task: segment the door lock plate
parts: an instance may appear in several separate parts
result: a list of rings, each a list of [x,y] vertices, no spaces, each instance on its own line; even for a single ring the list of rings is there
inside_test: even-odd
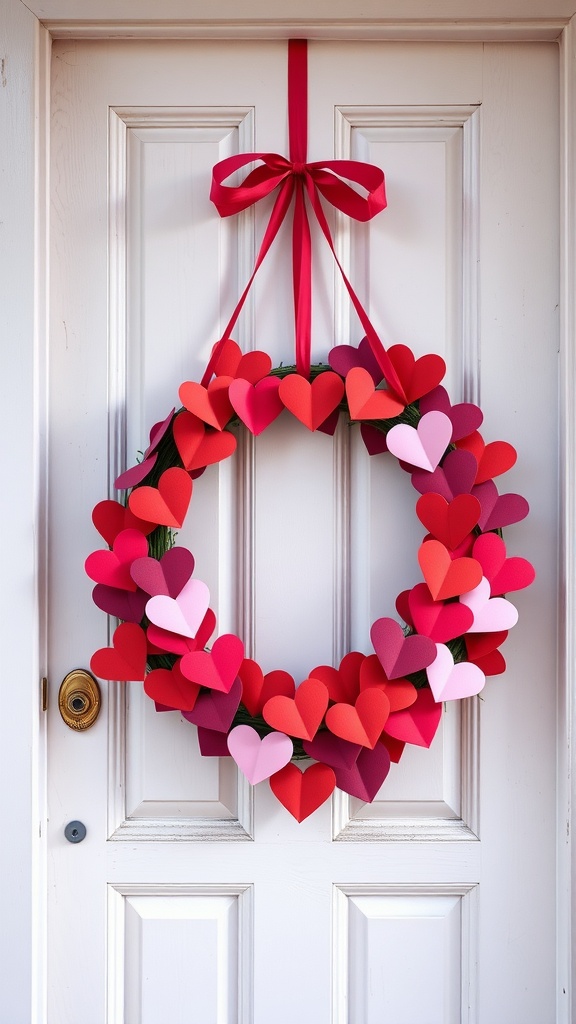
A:
[[[68,673],[62,682],[60,687],[58,701],[61,717],[68,727],[77,731],[83,731],[91,727],[97,719],[101,705],[101,695],[99,686],[96,680],[90,673],[83,669],[75,669]]]

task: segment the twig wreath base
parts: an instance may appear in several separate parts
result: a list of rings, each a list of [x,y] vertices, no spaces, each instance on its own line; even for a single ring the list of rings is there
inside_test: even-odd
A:
[[[191,380],[180,386],[181,408],[153,427],[142,461],[119,476],[115,486],[126,494],[125,502],[104,500],[95,507],[92,520],[109,547],[90,554],[85,571],[94,582],[93,599],[102,610],[120,620],[111,646],[95,651],[90,668],[102,679],[142,682],[157,711],[178,711],[197,728],[200,751],[204,756],[232,756],[252,785],[267,780],[277,799],[300,822],[329,798],[336,786],[360,800],[372,801],[407,743],[429,747],[439,724],[444,702],[478,695],[488,677],[505,671],[500,648],[518,617],[515,606],[503,595],[531,584],[535,570],[525,558],[508,557],[501,530],[528,515],[528,504],[520,494],[500,494],[493,480],[516,463],[515,449],[503,440],[486,444],[480,432],[482,410],[470,403],[452,404],[442,385],[445,362],[433,353],[416,359],[408,346],[398,345],[387,350],[402,391],[387,388],[382,369],[365,338],[358,347],[338,346],[330,351],[328,364],[314,365],[306,378],[292,366],[273,367],[266,352],[243,353],[231,339],[219,344],[207,386]],[[245,657],[243,641],[233,633],[212,638],[217,628],[207,585],[195,577],[193,553],[175,544],[175,531],[183,525],[197,480],[207,467],[233,455],[239,428],[259,435],[286,409],[310,430],[333,434],[340,416],[359,426],[371,457],[395,457],[417,491],[416,514],[426,531],[417,556],[423,579],[397,597],[396,608],[404,624],[383,616],[370,625],[372,653],[349,652],[338,666],[317,665],[298,683],[282,669],[264,673],[256,661]],[[293,762],[311,760],[305,771]]]

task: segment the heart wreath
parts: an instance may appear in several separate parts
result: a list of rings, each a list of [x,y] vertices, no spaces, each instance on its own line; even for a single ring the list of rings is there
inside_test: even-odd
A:
[[[471,697],[481,692],[487,677],[505,671],[500,648],[519,615],[505,595],[530,585],[535,571],[526,558],[508,557],[501,530],[528,515],[528,503],[520,494],[500,494],[494,481],[516,463],[516,450],[504,441],[485,442],[479,430],[484,416],[471,402],[453,405],[442,383],[446,368],[442,357],[431,353],[417,359],[405,344],[384,349],[339,264],[345,283],[367,334],[357,348],[344,344],[331,349],[327,365],[310,366],[310,234],[305,205],[308,200],[333,251],[332,240],[317,192],[355,218],[367,220],[385,206],[383,174],[379,169],[349,161],[306,164],[306,43],[297,40],[289,48],[289,93],[290,161],[273,154],[250,154],[225,160],[214,168],[212,196],[221,214],[230,215],[278,187],[277,199],[253,274],[221,340],[215,345],[202,381],[184,381],[179,390],[181,406],[153,428],[142,461],[119,476],[115,486],[128,494],[124,503],[106,499],[95,506],[92,520],[109,548],[93,552],[86,561],[86,573],[95,583],[92,597],[99,608],[120,620],[111,645],[93,653],[90,669],[102,679],[141,682],[158,711],[178,711],[196,727],[201,754],[232,757],[252,785],[268,779],[275,797],[300,822],[327,800],[336,787],[364,801],[372,801],[407,743],[429,747],[438,728],[444,701]],[[234,634],[220,635],[209,645],[217,626],[207,585],[194,576],[194,557],[188,549],[174,545],[174,532],[183,526],[197,480],[206,469],[234,455],[240,428],[259,436],[285,409],[310,430],[333,435],[340,415],[359,425],[369,455],[395,457],[417,491],[416,514],[427,532],[417,553],[423,579],[397,597],[396,608],[405,625],[389,617],[378,618],[369,628],[373,653],[348,652],[338,666],[315,666],[299,684],[281,668],[265,673],[254,659],[246,658],[242,639]],[[294,199],[294,286],[296,330],[296,366],[274,368],[265,351],[242,352],[229,336],[255,274]],[[234,170],[257,159],[263,161],[236,190],[221,184]],[[366,200],[340,179],[341,173],[366,188]],[[301,771],[304,758],[314,762]]]

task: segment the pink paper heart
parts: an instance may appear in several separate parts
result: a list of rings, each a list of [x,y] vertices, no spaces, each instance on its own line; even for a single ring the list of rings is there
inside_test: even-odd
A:
[[[179,655],[184,655],[190,652],[202,650],[206,646],[216,627],[216,615],[209,607],[194,638],[185,637],[181,635],[170,632],[150,623],[147,630],[147,636],[149,644],[162,650]]]
[[[161,594],[150,598],[146,606],[146,613],[151,622],[163,629],[187,637],[195,637],[209,607],[210,595],[207,585],[202,581],[195,579],[190,579],[176,599]]]
[[[130,573],[132,578],[142,590],[151,596],[164,595],[175,599],[180,593],[192,575],[195,563],[194,558],[190,551],[183,547],[176,546],[166,551],[160,560],[150,557],[138,558],[131,564]]]
[[[472,493],[479,499],[481,506],[481,514],[479,520],[479,526],[482,532],[487,532],[514,524],[525,518],[529,512],[529,505],[525,498],[519,494],[511,493],[500,495],[494,482],[490,480],[474,487]]]
[[[373,623],[370,633],[372,643],[377,656],[389,680],[400,678],[425,668],[433,661],[436,655],[435,644],[427,637],[416,635],[405,637],[399,624],[393,619],[384,617],[377,620]]]
[[[293,744],[290,738],[281,732],[273,732],[268,734],[261,739],[256,730],[247,725],[238,725],[228,734],[228,749],[240,769],[252,785],[256,785],[284,767],[291,759],[293,752]]]
[[[397,424],[387,433],[387,444],[389,451],[399,459],[419,468],[432,472],[436,469],[450,442],[452,434],[452,424],[449,418],[443,412],[433,411],[422,416],[416,429],[406,424]]]
[[[431,690],[437,702],[455,699],[462,699],[478,694],[485,684],[486,678],[481,669],[476,665],[468,661],[455,664],[453,657],[448,647],[443,644],[437,644],[437,656],[434,662],[426,670]]]
[[[241,682],[237,677],[228,692],[209,691],[201,691],[196,700],[193,710],[186,712],[182,712],[183,717],[191,723],[216,732],[227,733],[232,723],[239,706],[241,694]]]
[[[468,632],[473,633],[484,633],[508,630],[514,626],[518,619],[518,610],[508,601],[502,597],[490,598],[490,584],[486,577],[482,577],[481,581],[476,588],[460,596],[460,602],[472,611],[474,618],[473,624],[469,627]]]
[[[224,634],[215,641],[210,652],[202,651],[195,651],[183,656],[181,664],[181,671],[190,679],[208,688],[228,693],[235,682],[244,657],[244,646],[241,640],[234,634]],[[242,684],[238,679],[241,694]]]
[[[280,379],[276,377],[264,377],[253,386],[246,380],[240,378],[233,381],[229,388],[229,400],[240,418],[254,435],[259,435],[283,412],[284,406],[279,396]]]
[[[473,454],[467,451],[455,450],[448,453],[441,466],[437,467],[433,473],[418,471],[412,474],[411,480],[414,488],[422,494],[430,491],[438,493],[448,501],[463,493],[470,493],[474,485],[478,467],[477,461]]]

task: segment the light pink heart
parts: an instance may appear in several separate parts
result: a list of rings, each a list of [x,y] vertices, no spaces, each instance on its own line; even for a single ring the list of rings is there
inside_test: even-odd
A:
[[[437,644],[437,656],[435,660],[426,670],[429,683],[432,693],[436,702],[457,699],[462,699],[478,694],[484,686],[486,678],[481,669],[476,665],[470,662],[454,663],[453,657],[448,647],[443,644]]]
[[[451,440],[453,427],[451,421],[447,415],[439,411],[431,411],[422,416],[416,429],[406,424],[397,424],[387,434],[387,445],[390,452],[402,461],[430,472],[435,471]]]
[[[291,739],[283,733],[277,732],[270,733],[261,739],[257,731],[250,726],[244,725],[238,725],[228,734],[228,748],[235,762],[251,784],[255,785],[268,778],[289,763],[293,753],[293,744]]]
[[[163,595],[155,595],[146,603],[146,614],[150,621],[162,629],[187,637],[194,638],[209,607],[210,595],[207,585],[202,581],[195,579],[190,579],[176,599]]]
[[[497,632],[510,629],[515,625],[518,619],[518,612],[514,605],[503,597],[490,598],[491,588],[489,580],[483,576],[481,581],[476,588],[460,596],[460,602],[468,607],[474,615],[474,621],[467,631],[472,633],[479,632]]]

